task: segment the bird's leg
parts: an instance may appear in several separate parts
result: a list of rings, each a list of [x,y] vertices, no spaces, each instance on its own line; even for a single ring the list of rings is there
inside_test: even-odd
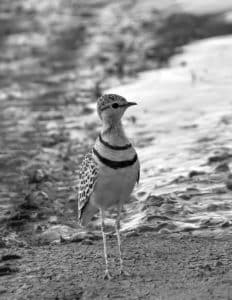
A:
[[[104,230],[105,230],[104,219],[104,213],[102,209],[100,209],[101,221],[101,228],[103,240],[104,253],[105,263],[105,272],[104,279],[111,279],[111,278],[108,267],[108,260],[107,251],[106,240],[106,236]]]
[[[120,274],[123,275],[129,275],[123,268],[123,264],[122,251],[121,246],[120,229],[120,219],[121,211],[121,207],[119,207],[118,210],[117,219],[116,217],[115,227],[117,239],[119,252],[120,264]]]

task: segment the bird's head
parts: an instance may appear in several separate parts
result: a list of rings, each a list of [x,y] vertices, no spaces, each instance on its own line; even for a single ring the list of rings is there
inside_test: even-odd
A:
[[[134,105],[138,104],[134,102],[129,102],[124,98],[121,96],[114,94],[105,94],[98,99],[97,106],[98,115],[103,122],[110,124],[115,124],[119,122],[127,108],[133,105]]]

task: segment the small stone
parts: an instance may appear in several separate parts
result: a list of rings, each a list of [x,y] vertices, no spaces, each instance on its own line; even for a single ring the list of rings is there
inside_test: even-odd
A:
[[[64,225],[53,225],[42,233],[37,235],[37,237],[38,241],[42,244],[58,243],[58,244],[62,242],[70,242],[72,241],[72,237],[76,232],[76,230],[68,226]]]
[[[29,180],[29,183],[38,183],[42,182],[46,177],[47,179],[47,174],[43,171],[45,170],[40,169],[36,169],[32,175],[31,176]]]
[[[223,164],[219,164],[215,169],[215,172],[219,172],[217,173],[222,172],[229,172],[230,170],[229,166],[225,163],[221,163]]]
[[[130,231],[125,234],[126,237],[138,237],[139,235],[139,233],[135,230],[131,231]]]
[[[230,190],[232,190],[232,174],[229,174],[229,175],[226,181],[226,187]]]
[[[192,197],[192,195],[183,193],[183,195],[182,193],[179,197],[184,200],[190,200]]]
[[[7,291],[8,290],[3,287],[0,287],[0,295],[6,293]]]
[[[0,248],[6,248],[6,244],[2,238],[1,236],[0,238]]]
[[[83,240],[82,243],[84,245],[93,245],[93,241],[89,240],[91,239],[85,239],[87,240]]]
[[[18,270],[17,268],[14,268],[7,264],[3,264],[5,265],[1,265],[0,268],[0,276],[12,275],[11,274],[19,271]]]
[[[225,228],[231,226],[231,223],[228,221],[226,221],[222,223],[221,226],[223,228]]]
[[[217,267],[222,266],[224,264],[220,261],[217,261],[215,265]]]
[[[3,255],[1,258],[1,261],[13,260],[17,259],[21,259],[22,257],[16,254],[5,254],[7,255]]]
[[[137,194],[138,198],[139,197],[145,196],[147,192],[143,191],[138,191]]]
[[[57,216],[50,216],[48,222],[49,220],[49,223],[53,224],[57,224],[58,223],[58,219]]]
[[[164,198],[162,196],[158,196],[153,195],[149,196],[146,200],[146,204],[147,203],[150,205],[160,207],[164,202]]]
[[[206,265],[202,265],[199,267],[205,271],[211,272],[212,271],[212,267],[208,264],[204,264]]]
[[[192,170],[191,172],[190,170],[189,177],[190,178],[192,178],[196,176],[205,175],[205,172],[203,171]]]
[[[220,154],[216,154],[213,156],[209,157],[208,162],[210,164],[223,161],[224,160],[230,159],[232,156],[232,154],[228,153],[218,153]]]

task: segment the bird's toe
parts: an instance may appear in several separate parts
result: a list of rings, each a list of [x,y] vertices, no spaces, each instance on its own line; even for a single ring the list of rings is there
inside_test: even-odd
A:
[[[125,269],[120,269],[120,276],[126,277],[130,276],[130,273],[124,270]]]
[[[113,278],[111,274],[110,274],[108,270],[106,270],[103,278],[105,280],[111,280]]]

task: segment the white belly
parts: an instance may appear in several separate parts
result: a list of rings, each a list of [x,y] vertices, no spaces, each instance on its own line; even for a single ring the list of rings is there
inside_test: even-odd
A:
[[[94,189],[93,197],[91,197],[91,201],[93,205],[99,208],[103,208],[105,209],[109,207],[114,206],[121,205],[127,201],[133,189],[137,179],[139,167],[137,162],[133,165],[125,168],[117,169],[116,170],[108,167],[102,167],[99,173],[99,176]]]

